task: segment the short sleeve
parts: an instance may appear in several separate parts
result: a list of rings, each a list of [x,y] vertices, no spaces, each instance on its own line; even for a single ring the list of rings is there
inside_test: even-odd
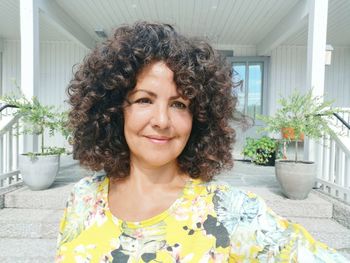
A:
[[[242,197],[237,199],[240,200],[240,209],[238,222],[231,236],[231,246],[230,259],[234,262],[298,262],[300,263],[325,262],[329,263],[334,262],[350,262],[334,250],[328,247],[323,243],[315,241],[305,228],[298,224],[293,223],[275,214],[259,196],[249,192],[241,192]]]

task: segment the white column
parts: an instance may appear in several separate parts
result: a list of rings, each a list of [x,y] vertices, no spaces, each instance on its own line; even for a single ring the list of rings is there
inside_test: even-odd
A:
[[[20,0],[20,19],[21,41],[21,89],[24,94],[27,98],[31,98],[37,95],[38,88],[39,84],[39,10],[37,0]],[[24,151],[36,151],[38,146],[36,138],[30,138],[31,136],[25,138]]]
[[[306,87],[307,90],[313,88],[313,96],[322,96],[324,93],[325,62],[325,57],[327,25],[328,5],[328,0],[309,0],[308,34],[307,55],[307,64]],[[317,146],[314,141],[306,140],[304,150],[304,158],[307,160],[316,161],[317,157]]]
[[[0,38],[0,96],[3,95],[3,85],[2,81],[3,67],[2,62],[3,64],[2,60],[4,47],[4,39],[2,38]]]

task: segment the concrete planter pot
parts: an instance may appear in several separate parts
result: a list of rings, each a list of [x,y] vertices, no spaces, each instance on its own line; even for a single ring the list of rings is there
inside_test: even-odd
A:
[[[60,155],[56,155],[38,156],[32,157],[25,155],[19,155],[19,169],[21,173],[24,183],[32,190],[43,190],[49,188],[53,183],[55,178],[58,173],[60,161]]]
[[[276,160],[275,165],[276,176],[284,194],[291,199],[295,199],[299,200],[307,198],[308,194],[312,189],[315,183],[316,179],[316,174],[317,168],[315,162],[306,162],[304,161],[296,162],[289,160]]]

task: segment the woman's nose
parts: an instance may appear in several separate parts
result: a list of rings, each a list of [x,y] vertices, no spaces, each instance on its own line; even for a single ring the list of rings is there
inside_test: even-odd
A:
[[[162,129],[165,129],[169,127],[170,125],[170,118],[168,109],[167,105],[154,105],[154,109],[152,118],[151,119],[151,124],[154,128],[155,127]]]

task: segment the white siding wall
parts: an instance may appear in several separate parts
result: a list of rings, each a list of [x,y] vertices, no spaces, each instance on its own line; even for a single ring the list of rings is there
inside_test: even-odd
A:
[[[271,51],[270,63],[270,67],[269,88],[267,96],[268,98],[268,114],[273,114],[275,111],[277,106],[277,101],[281,94],[284,96],[288,96],[296,89],[301,90],[305,90],[306,76],[306,47],[296,46],[281,46]]]
[[[63,105],[64,100],[66,99],[65,90],[69,81],[72,77],[72,66],[75,64],[80,62],[88,51],[88,50],[81,47],[81,46],[71,42],[61,42],[54,41],[50,42],[40,42],[40,84],[38,92],[38,97],[40,101],[46,104],[57,105]],[[3,94],[10,92],[14,89],[13,79],[15,79],[20,86],[20,42],[18,41],[6,40],[4,45],[3,62]]]
[[[70,42],[42,42],[40,46],[40,86],[38,94],[39,100],[47,104],[56,105],[62,105],[66,98],[67,97],[65,91],[68,84],[72,76],[72,67],[81,61],[88,51],[80,46]]]
[[[269,114],[273,114],[275,111],[277,106],[277,101],[282,93],[284,97],[290,95],[295,89],[305,91],[307,50],[305,46],[281,46],[272,51],[270,59],[270,72],[268,96]],[[336,99],[334,105],[341,107],[350,107],[350,47],[335,47],[332,56],[332,63],[330,66],[326,66],[325,83],[325,100]]]
[[[72,69],[73,65],[80,62],[86,54],[88,50],[81,47],[81,46],[71,42],[40,42],[40,84],[38,92],[38,100],[45,104],[67,107],[64,102],[66,99],[66,95],[65,91],[70,79],[72,78]],[[2,81],[3,87],[3,94],[13,91],[15,87],[12,80],[15,79],[20,86],[20,42],[18,41],[6,40],[4,44],[3,63],[3,77]],[[50,138],[47,133],[47,145],[56,146],[67,145],[65,141],[59,136],[57,136]]]
[[[334,105],[340,107],[350,107],[350,47],[335,47],[332,56],[332,62],[330,66],[326,66],[325,79],[325,90],[327,99],[336,99]]]
[[[221,50],[233,50],[234,54],[234,56],[256,56],[257,54],[255,45],[221,45],[211,44],[215,47],[214,48]]]
[[[256,47],[254,46],[233,46],[234,54],[234,56],[256,56]]]
[[[2,93],[5,94],[15,89],[14,85],[13,80],[16,80],[17,84],[20,85],[20,59],[21,61],[20,52],[20,42],[15,40],[6,40],[5,39],[4,44],[3,57],[2,55],[3,60],[2,67],[3,65],[2,86]]]

